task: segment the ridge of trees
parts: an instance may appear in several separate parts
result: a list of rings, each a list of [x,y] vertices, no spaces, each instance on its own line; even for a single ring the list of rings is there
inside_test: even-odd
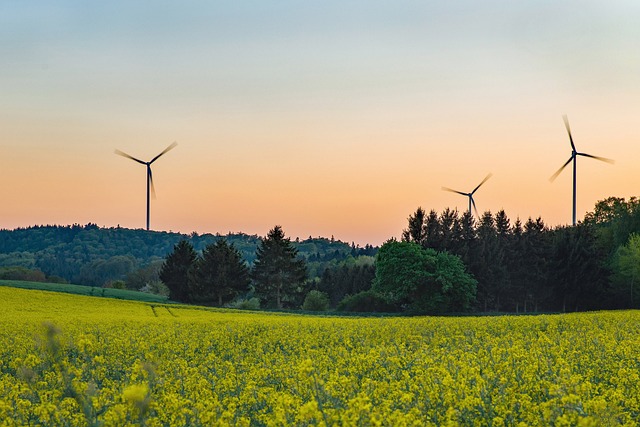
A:
[[[86,225],[73,224],[68,226],[52,225],[42,225],[11,230],[0,228],[0,267],[22,267],[37,275],[41,273],[53,281],[74,283],[92,286],[124,286],[134,289],[158,287],[160,265],[180,240],[190,241],[196,252],[200,253],[210,244],[223,240],[234,246],[248,266],[253,265],[260,240],[259,236],[242,233],[214,234],[188,234],[116,227],[104,228],[90,223]],[[292,244],[306,263],[310,279],[319,279],[326,268],[336,266],[348,259],[363,256],[374,256],[378,248],[370,245],[363,247],[333,239],[334,238],[310,237],[306,239],[296,239]],[[153,289],[163,293],[169,291]]]
[[[276,225],[261,242],[256,251],[256,259],[251,270],[232,244],[228,244],[225,240],[220,240],[207,246],[201,254],[197,255],[190,242],[184,240],[175,245],[173,252],[167,256],[161,268],[160,278],[169,289],[171,299],[179,301],[221,306],[234,302],[239,297],[245,300],[254,298],[267,308],[281,309],[298,307],[306,290],[307,274],[305,259],[298,257],[298,252],[289,239],[285,237],[282,227]]]
[[[494,215],[488,210],[476,220],[468,211],[461,214],[457,210],[446,209],[440,214],[432,210],[428,213],[420,207],[409,216],[407,228],[402,232],[402,240],[415,243],[425,248],[449,252],[460,257],[477,282],[477,311],[527,312],[532,311],[572,311],[637,307],[640,300],[640,270],[635,269],[640,263],[640,240],[633,237],[640,233],[640,202],[634,197],[627,201],[623,198],[611,197],[597,203],[593,212],[588,213],[583,221],[575,226],[548,227],[541,218],[529,219],[523,224],[519,218],[512,223],[503,209]]]
[[[174,300],[257,309],[261,302],[267,308],[301,308],[317,310],[329,307],[349,311],[408,311],[426,313],[466,312],[501,312],[575,311],[617,308],[636,308],[640,306],[640,201],[634,197],[628,200],[611,197],[598,202],[578,225],[550,228],[541,218],[512,221],[503,209],[494,214],[489,211],[476,218],[468,212],[446,209],[440,213],[419,208],[410,215],[400,242],[391,239],[380,248],[369,246],[362,248],[331,239],[315,238],[291,241],[277,225],[265,238],[238,233],[220,236],[100,228],[93,224],[85,226],[44,226],[13,230],[0,230],[0,273],[5,276],[74,278],[86,285],[124,286],[170,295]],[[167,269],[183,241],[185,252],[177,260],[190,266],[181,270],[182,291],[175,286]]]

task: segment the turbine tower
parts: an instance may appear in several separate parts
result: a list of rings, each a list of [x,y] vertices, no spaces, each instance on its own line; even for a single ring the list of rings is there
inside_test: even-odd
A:
[[[576,223],[576,176],[577,156],[582,156],[591,158],[613,164],[614,160],[592,155],[585,153],[577,152],[572,136],[567,116],[563,114],[563,119],[568,133],[572,150],[570,158],[550,177],[550,181],[553,182],[569,163],[573,161],[573,202],[572,213],[573,227]]]
[[[469,198],[469,213],[471,214],[472,205],[477,217],[479,217],[475,202],[473,198],[474,193],[493,175],[490,172],[482,181],[478,186],[474,188],[474,190],[468,193],[463,192],[459,191],[446,187],[442,187],[442,190],[451,192],[466,196]]]
[[[128,154],[116,149],[115,154],[128,158],[146,166],[147,170],[147,182],[146,205],[146,230],[148,231],[150,228],[150,197],[152,194],[155,199],[155,191],[153,183],[152,173],[151,166],[156,160],[169,151],[174,148],[178,144],[174,142],[151,160],[147,162],[138,159]]]

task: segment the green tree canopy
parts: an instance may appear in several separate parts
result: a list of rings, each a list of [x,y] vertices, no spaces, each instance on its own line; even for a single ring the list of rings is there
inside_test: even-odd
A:
[[[169,298],[174,301],[189,302],[188,273],[197,256],[192,244],[186,240],[182,240],[175,245],[173,252],[167,256],[161,268],[159,278],[169,289]]]
[[[296,250],[289,239],[285,237],[283,229],[277,224],[260,243],[257,249],[252,275],[254,282],[255,292],[267,306],[283,308],[285,302],[291,302],[297,293],[302,290],[302,286],[308,276],[304,260],[298,258]]]
[[[637,307],[640,300],[640,234],[632,233],[629,238],[628,242],[617,250],[613,260],[614,280],[613,280],[615,289],[619,294],[623,300],[627,300],[630,307]]]
[[[233,244],[228,244],[226,240],[222,239],[206,247],[201,256],[196,259],[189,273],[189,292],[191,301],[202,303],[213,303],[221,306],[239,295],[248,291],[250,282],[249,277],[249,271],[240,254]]]
[[[392,240],[385,243],[379,250],[376,261],[376,275],[373,286],[373,290],[384,294],[391,302],[401,306],[407,306],[411,311],[433,313],[455,310],[468,310],[475,298],[476,288],[476,280],[465,271],[465,267],[459,257],[445,252],[437,252],[429,248],[423,248],[414,242],[399,242]]]

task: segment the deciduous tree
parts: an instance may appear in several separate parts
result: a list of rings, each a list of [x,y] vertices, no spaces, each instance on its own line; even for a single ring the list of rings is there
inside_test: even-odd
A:
[[[437,252],[429,248],[423,248],[414,242],[399,242],[392,240],[385,243],[379,250],[376,261],[376,275],[373,286],[373,290],[386,296],[390,302],[417,312],[435,313],[456,310],[467,310],[475,298],[476,282],[465,270],[464,264],[457,256],[444,252]]]
[[[629,307],[637,307],[640,300],[640,234],[634,233],[630,235],[629,240],[626,244],[618,248],[613,260],[614,276],[614,286],[621,300],[626,301],[628,304],[620,304]]]

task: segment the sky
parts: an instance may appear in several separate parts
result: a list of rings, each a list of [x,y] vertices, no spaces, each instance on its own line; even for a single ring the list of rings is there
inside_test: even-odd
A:
[[[640,4],[636,1],[406,1],[129,1],[0,1],[0,229],[45,224],[95,223],[105,227],[145,228],[146,207],[146,167],[113,153],[116,148],[142,160],[150,160],[174,141],[179,144],[152,165],[157,198],[151,201],[151,230],[206,233],[242,232],[264,236],[277,223],[290,238],[331,237],[350,243],[378,245],[400,234],[417,207],[440,212],[448,207],[466,211],[468,200],[441,187],[470,192],[489,172],[494,175],[474,195],[480,212],[504,209],[512,220],[540,216],[551,226],[571,223],[572,179],[569,167],[552,183],[548,179],[572,154],[562,115],[567,114],[578,151],[616,160],[614,165],[586,158],[578,158],[578,220],[606,196],[628,197],[640,195]]]

